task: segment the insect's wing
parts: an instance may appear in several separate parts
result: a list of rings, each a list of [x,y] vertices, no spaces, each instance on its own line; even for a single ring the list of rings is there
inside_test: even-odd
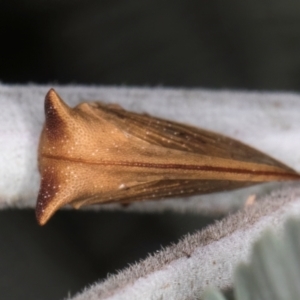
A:
[[[180,151],[184,155],[195,154],[207,156],[217,159],[219,158],[237,161],[268,165],[277,167],[289,173],[296,174],[293,170],[265,154],[231,138],[225,137],[219,134],[174,122],[171,122],[144,114],[138,114],[133,112],[127,111],[116,105],[108,105],[97,102],[91,104],[98,112],[102,118],[108,119],[111,124],[120,129],[126,134],[144,141],[151,145],[156,145],[161,148]],[[123,182],[124,189],[116,189],[107,194],[96,195],[75,201],[71,204],[77,207],[97,203],[109,203],[114,202],[129,203],[135,201],[140,201],[150,199],[160,199],[201,194],[205,194],[218,191],[224,191],[248,186],[257,183],[250,180],[202,180],[195,180],[177,179],[167,180],[162,177],[158,180],[153,180],[149,174],[144,174],[130,173],[132,174],[122,175],[123,181],[120,177],[120,183]],[[135,182],[136,176],[141,179]],[[116,181],[118,176],[114,176]],[[127,182],[131,182],[127,186]]]
[[[157,181],[153,181],[137,184],[123,191],[116,191],[111,195],[103,195],[100,197],[97,195],[75,201],[71,204],[76,208],[93,204],[106,203],[116,203],[129,204],[133,202],[148,200],[159,200],[171,198],[182,197],[212,193],[218,191],[227,191],[248,186],[253,185],[253,182],[222,180],[159,180]]]
[[[113,105],[106,105],[98,102],[94,104],[100,109],[105,110],[107,114],[113,115],[115,120],[126,132],[150,143],[174,150],[178,150],[191,153],[195,153],[209,156],[248,162],[252,162],[275,166],[294,172],[292,169],[269,156],[251,147],[233,139],[210,131],[201,129],[191,126],[150,116],[146,114],[140,114],[128,111]]]

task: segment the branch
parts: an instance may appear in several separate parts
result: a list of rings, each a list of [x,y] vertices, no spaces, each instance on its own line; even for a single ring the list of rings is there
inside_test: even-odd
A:
[[[201,231],[183,238],[178,244],[170,246],[115,275],[110,276],[103,282],[95,284],[69,300],[98,300],[107,299],[111,300],[160,299],[199,299],[203,292],[209,287],[216,287],[223,289],[230,287],[233,281],[233,272],[238,263],[242,261],[248,261],[252,244],[266,228],[272,228],[276,233],[280,232],[285,221],[288,217],[300,214],[300,189],[299,185],[274,192],[268,196],[258,200],[255,204],[212,225]]]
[[[300,171],[300,152],[294,150],[300,148],[300,141],[298,137],[300,129],[300,102],[297,95],[290,94],[238,92],[153,88],[131,88],[64,86],[55,86],[57,90],[70,106],[74,106],[82,101],[91,100],[101,100],[107,102],[120,104],[127,109],[139,112],[144,112],[157,116],[193,125],[218,132],[244,142],[274,157]],[[15,207],[34,207],[39,186],[39,175],[37,165],[37,153],[38,141],[44,120],[43,104],[44,96],[51,86],[36,86],[0,85],[0,179],[0,208]],[[274,184],[261,185],[232,192],[192,197],[186,199],[159,201],[150,201],[146,203],[135,203],[128,208],[124,208],[117,205],[107,205],[88,209],[119,209],[131,211],[155,211],[174,210],[180,212],[203,212],[215,214],[222,214],[242,206],[250,194],[264,195],[274,188],[282,185]]]

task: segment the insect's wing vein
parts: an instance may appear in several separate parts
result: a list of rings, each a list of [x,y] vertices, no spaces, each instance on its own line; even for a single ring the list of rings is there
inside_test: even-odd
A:
[[[211,193],[217,191],[221,192],[248,186],[253,185],[253,182],[241,181],[217,180],[160,180],[156,181],[153,181],[137,184],[123,191],[117,191],[108,195],[102,195],[100,200],[98,196],[91,197],[77,201],[71,204],[78,208],[83,206],[100,203],[120,203],[129,204],[133,202],[147,200],[158,200],[170,198],[174,198],[191,196]]]
[[[97,103],[98,107],[105,110],[109,114],[113,114],[115,122],[122,126],[124,131],[152,144],[161,146],[166,148],[215,157],[238,160],[246,162],[254,162],[283,168],[287,170],[292,170],[292,169],[262,152],[231,138],[209,131],[178,123],[165,120],[147,115],[140,114],[113,107],[108,110],[106,106],[101,103]]]

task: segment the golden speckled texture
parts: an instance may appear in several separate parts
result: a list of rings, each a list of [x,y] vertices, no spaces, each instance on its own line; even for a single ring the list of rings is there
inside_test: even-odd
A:
[[[45,108],[46,122],[40,139],[39,152],[39,167],[41,175],[41,185],[37,201],[36,214],[39,224],[44,225],[55,211],[66,204],[70,204],[77,208],[84,205],[115,202],[128,203],[135,201],[200,194],[237,188],[268,181],[295,180],[300,178],[299,174],[290,168],[262,153],[237,141],[215,133],[145,115],[126,111],[117,105],[106,105],[98,102],[82,103],[71,110],[52,88],[47,94],[45,100]]]

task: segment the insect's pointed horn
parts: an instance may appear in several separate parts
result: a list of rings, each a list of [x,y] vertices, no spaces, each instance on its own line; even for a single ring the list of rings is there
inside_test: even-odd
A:
[[[36,218],[39,224],[40,225],[44,225],[50,218],[60,207],[64,205],[64,202],[61,201],[60,190],[60,184],[59,179],[56,173],[57,172],[53,172],[52,167],[48,166],[43,171],[40,190],[38,196],[36,207]]]
[[[48,93],[46,94],[44,106],[46,122],[45,125],[45,131],[47,138],[56,140],[62,135],[63,135],[65,130],[67,126],[66,121],[70,119],[71,109],[59,96],[54,89],[50,89]]]

